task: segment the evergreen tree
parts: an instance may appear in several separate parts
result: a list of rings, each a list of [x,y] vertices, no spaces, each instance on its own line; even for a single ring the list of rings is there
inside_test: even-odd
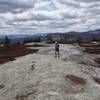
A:
[[[7,37],[9,36],[5,36],[5,40],[4,45],[6,49],[9,49],[11,44],[11,42],[9,38]]]

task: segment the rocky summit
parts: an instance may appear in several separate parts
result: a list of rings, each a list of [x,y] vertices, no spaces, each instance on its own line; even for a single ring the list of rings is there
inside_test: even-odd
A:
[[[100,74],[100,69],[97,64],[94,60],[95,58],[100,56],[98,53],[98,55],[94,54],[91,54],[84,52],[83,48],[77,45],[74,45],[60,44],[60,56],[59,58],[55,58],[54,53],[54,45],[52,44],[45,44],[45,47],[30,47],[39,49],[39,51],[35,53],[20,57],[17,57],[16,60],[8,62],[4,64],[0,65],[0,100],[100,100],[100,78],[99,80]]]

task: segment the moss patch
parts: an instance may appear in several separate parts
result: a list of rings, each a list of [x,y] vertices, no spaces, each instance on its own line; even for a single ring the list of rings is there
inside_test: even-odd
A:
[[[71,75],[66,75],[65,78],[67,81],[68,79],[71,80],[74,84],[79,85],[85,85],[86,83],[85,79],[82,78],[77,76]]]

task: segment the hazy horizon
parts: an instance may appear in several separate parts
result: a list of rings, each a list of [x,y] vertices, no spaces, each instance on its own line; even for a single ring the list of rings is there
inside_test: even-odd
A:
[[[65,32],[73,31],[80,32],[89,31],[91,30],[100,29],[100,1],[98,0],[93,0],[95,1],[89,0],[49,0],[15,0],[17,1],[11,0],[0,0],[0,34],[33,34],[46,33]]]

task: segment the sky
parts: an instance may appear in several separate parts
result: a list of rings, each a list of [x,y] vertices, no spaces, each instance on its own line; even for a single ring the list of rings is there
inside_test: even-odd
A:
[[[49,33],[60,32],[77,31],[81,32],[86,31],[98,29],[100,29],[100,0],[0,0],[0,34],[28,34]]]

